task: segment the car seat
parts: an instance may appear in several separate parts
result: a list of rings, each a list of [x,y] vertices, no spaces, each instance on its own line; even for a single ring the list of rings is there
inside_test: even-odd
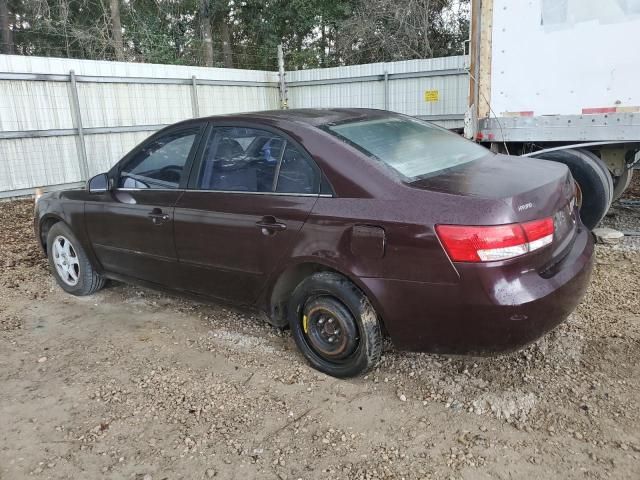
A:
[[[228,138],[222,138],[213,151],[208,152],[209,155],[213,154],[213,158],[210,157],[205,159],[199,184],[199,189],[210,190],[235,191],[256,191],[257,187],[257,173],[255,167],[247,165],[244,156],[244,151],[241,145],[236,140]]]

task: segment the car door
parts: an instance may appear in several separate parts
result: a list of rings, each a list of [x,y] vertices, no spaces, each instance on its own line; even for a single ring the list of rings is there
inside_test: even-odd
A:
[[[302,227],[318,197],[321,174],[318,168],[301,147],[279,132],[256,126],[216,126],[211,128],[198,163],[193,168],[189,187],[177,202],[175,213],[175,237],[177,253],[182,272],[187,272],[182,281],[194,291],[241,303],[251,303],[255,301],[268,276],[293,247]]]
[[[176,255],[173,234],[173,219],[174,205],[186,186],[191,165],[204,123],[171,129],[153,137],[129,154],[109,172],[111,188],[104,192],[94,194],[85,206],[85,221],[87,232],[97,257],[106,271],[169,286],[173,283]]]

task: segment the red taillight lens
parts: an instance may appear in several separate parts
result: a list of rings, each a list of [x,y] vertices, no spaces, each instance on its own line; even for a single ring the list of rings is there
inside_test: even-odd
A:
[[[524,223],[523,222],[522,227],[529,243],[545,239],[546,237],[553,236],[554,230],[554,224],[553,219],[551,217]]]
[[[485,252],[501,249],[515,249],[512,256],[520,255],[527,252],[521,248],[527,243],[524,232],[518,224],[513,225],[493,226],[471,226],[449,225],[437,225],[437,232],[449,255],[453,261],[470,262],[488,261],[489,259],[483,257]]]
[[[452,261],[461,262],[481,262],[505,260],[528,253],[552,243],[554,228],[552,217],[526,223],[495,226],[480,226],[440,225],[436,226],[437,233]]]

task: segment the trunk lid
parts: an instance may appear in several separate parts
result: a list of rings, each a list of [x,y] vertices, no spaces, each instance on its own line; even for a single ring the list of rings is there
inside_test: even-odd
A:
[[[455,195],[470,196],[505,202],[512,210],[512,223],[520,223],[550,217],[554,219],[554,236],[552,246],[544,249],[544,254],[534,254],[540,257],[540,266],[556,263],[563,258],[571,246],[579,225],[574,182],[567,167],[560,163],[537,159],[500,155],[492,155],[408,184],[415,188],[442,192]]]

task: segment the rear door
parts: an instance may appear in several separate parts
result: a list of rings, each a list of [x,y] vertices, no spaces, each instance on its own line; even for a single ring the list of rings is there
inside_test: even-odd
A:
[[[318,168],[301,147],[279,132],[254,125],[240,125],[218,126],[213,125],[210,131],[199,162],[193,168],[189,188],[178,201],[175,212],[175,239],[178,258],[185,276],[181,280],[190,290],[241,303],[251,303],[255,301],[268,276],[279,262],[290,253],[297,240],[300,230],[318,197],[321,176]]]
[[[173,271],[177,262],[173,232],[174,205],[186,186],[191,165],[204,123],[169,130],[151,138],[124,158],[110,173],[113,184],[111,190],[94,194],[85,206],[85,222],[89,237],[97,257],[107,271],[165,285],[173,285]]]

